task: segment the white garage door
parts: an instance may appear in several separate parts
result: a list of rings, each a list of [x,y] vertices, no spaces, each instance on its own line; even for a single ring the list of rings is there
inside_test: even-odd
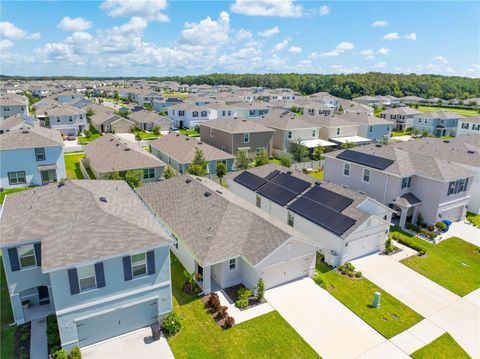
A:
[[[266,289],[274,287],[288,282],[297,279],[308,276],[309,272],[310,264],[313,259],[313,255],[308,255],[286,262],[284,262],[266,267],[261,270],[260,277],[264,280]]]
[[[373,236],[367,237],[352,241],[348,243],[348,247],[346,249],[346,254],[342,261],[346,262],[370,254],[380,251],[382,249],[383,235]]]
[[[465,207],[461,206],[459,207],[453,208],[445,211],[441,213],[441,220],[449,220],[453,222],[459,221],[462,220],[463,208]]]

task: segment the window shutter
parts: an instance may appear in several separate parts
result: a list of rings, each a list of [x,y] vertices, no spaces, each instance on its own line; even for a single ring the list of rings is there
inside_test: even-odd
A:
[[[123,259],[124,277],[125,281],[128,281],[132,279],[132,274],[131,261],[131,257],[129,256],[124,256]]]
[[[20,269],[20,264],[18,256],[17,248],[8,248],[8,253],[12,272],[21,270]]]
[[[70,287],[70,291],[72,295],[78,294],[80,291],[78,280],[78,276],[77,269],[75,268],[68,270],[68,274]]]
[[[34,246],[35,253],[37,265],[40,266],[41,266],[41,244],[39,243],[35,243]]]
[[[101,262],[95,264],[95,273],[97,285],[97,288],[100,288],[105,287],[105,282],[104,269],[103,262]]]
[[[147,269],[148,275],[155,274],[155,255],[153,250],[148,252],[147,253]]]

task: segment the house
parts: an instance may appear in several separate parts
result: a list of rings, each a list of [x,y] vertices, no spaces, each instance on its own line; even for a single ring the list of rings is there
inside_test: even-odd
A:
[[[86,111],[66,104],[62,104],[54,107],[47,110],[46,115],[48,119],[49,126],[53,129],[57,130],[66,135],[76,135],[83,132],[86,129],[88,129],[88,125],[86,115]]]
[[[261,118],[265,116],[269,113],[270,109],[268,103],[259,101],[253,101],[251,102],[242,102],[234,103],[230,104],[231,108],[236,112],[236,116],[240,118],[247,119]]]
[[[272,136],[275,131],[257,122],[244,119],[217,119],[204,122],[200,126],[200,138],[202,142],[227,152],[236,155],[240,150],[247,151],[249,158],[253,158],[262,151],[266,152],[268,156],[272,156]]]
[[[227,171],[231,171],[234,163],[234,156],[227,152],[223,151],[189,136],[177,133],[171,133],[158,139],[150,141],[150,152],[177,171],[182,174],[186,173],[188,165],[192,162],[195,156],[196,149],[200,149],[203,153],[208,164],[207,168],[208,174],[215,174],[217,163],[220,162],[226,163]]]
[[[335,109],[336,111],[339,107],[341,99],[337,97],[333,96],[326,92],[320,92],[309,95],[309,98],[314,102],[322,103],[326,106]]]
[[[400,102],[406,104],[418,104],[424,101],[425,101],[425,99],[421,97],[415,96],[405,96],[400,98]]]
[[[11,116],[19,114],[22,115],[29,115],[28,108],[28,99],[23,96],[11,94],[8,94],[0,96],[0,120],[3,120]]]
[[[16,114],[18,115],[11,116],[6,119],[0,121],[0,134],[13,130],[22,128],[26,126],[38,126],[40,125],[37,119],[26,115],[22,115]]]
[[[480,132],[480,116],[475,116],[477,117],[466,117],[459,119],[457,128],[456,133],[457,136],[463,136],[473,134],[479,134]]]
[[[391,132],[393,127],[392,123],[384,119],[362,113],[357,113],[349,112],[344,114],[340,116],[348,121],[358,124],[357,135],[362,137],[367,138],[373,141],[380,141],[391,138]]]
[[[56,315],[62,348],[68,351],[75,346],[84,347],[155,323],[172,310],[169,246],[170,239],[160,224],[134,191],[123,181],[106,181],[68,180],[63,184],[54,184],[12,194],[6,196],[0,221],[2,232],[0,240],[8,288],[15,323],[20,324],[42,318],[51,313]]]
[[[324,141],[330,141],[331,145],[348,143],[363,144],[371,142],[369,138],[359,136],[358,132],[360,125],[347,119],[343,115],[323,116],[314,116],[306,117],[305,115],[300,118],[308,118],[310,122],[320,127],[318,137]]]
[[[325,255],[325,261],[332,266],[337,266],[362,256],[383,250],[389,228],[389,224],[392,211],[387,207],[366,196],[332,183],[324,182],[320,183],[314,178],[297,171],[291,171],[287,168],[279,165],[270,164],[239,172],[235,172],[226,176],[229,188],[232,192],[301,233],[313,242],[318,251]]]
[[[413,126],[414,116],[420,115],[422,112],[410,107],[404,106],[406,107],[398,107],[385,110],[380,113],[380,118],[387,120],[394,124],[394,131],[404,131],[408,128],[412,128]]]
[[[131,121],[118,115],[111,111],[106,111],[97,113],[90,117],[90,121],[91,125],[99,132],[104,133],[108,132],[117,133],[131,133],[135,127],[135,124]]]
[[[66,173],[64,159],[63,141],[60,132],[39,126],[25,126],[18,129],[13,129],[0,135],[0,188],[16,188],[30,186],[41,185],[52,182],[56,182],[66,178]]]
[[[395,107],[400,105],[400,99],[394,96],[388,95],[386,96],[376,96],[376,98],[378,98],[380,102],[380,105]]]
[[[235,195],[228,190],[208,179],[187,175],[183,175],[161,182],[144,185],[137,190],[142,199],[152,208],[155,214],[175,239],[171,249],[187,271],[196,273],[197,281],[204,295],[210,293],[213,287],[225,288],[240,284],[244,285],[253,291],[258,280],[262,277],[266,289],[274,287],[299,278],[313,275],[315,264],[315,248],[309,240],[288,226]]]
[[[158,127],[160,131],[168,131],[173,125],[173,121],[165,116],[160,115],[156,112],[140,109],[142,110],[135,110],[128,114],[128,119],[135,124],[135,127],[140,129],[144,131],[153,131],[155,127]]]
[[[31,87],[30,90],[31,94],[34,96],[42,98],[47,96],[50,92],[50,89],[45,87]]]
[[[172,106],[183,102],[183,100],[175,97],[168,97],[168,98],[160,100],[153,100],[152,102],[153,106],[153,110],[156,112],[163,112],[167,110],[168,108]]]
[[[85,99],[85,97],[83,93],[71,91],[65,91],[60,93],[55,96],[55,100],[56,100],[61,103],[70,103],[79,101]]]
[[[113,172],[118,172],[121,174],[127,171],[142,171],[141,181],[144,182],[156,181],[161,178],[166,164],[153,155],[143,149],[135,143],[131,143],[126,140],[122,139],[111,133],[108,133],[85,145],[85,155],[87,166],[90,168],[97,179],[105,178]]]
[[[208,105],[198,105],[187,103],[182,103],[169,107],[168,108],[168,117],[174,122],[174,126],[180,128],[187,128],[192,129],[204,122],[213,119],[217,118],[217,110],[213,109]]]
[[[153,104],[154,101],[160,101],[164,99],[164,97],[160,94],[153,91],[143,90],[135,92],[134,91],[133,98],[138,104],[138,105],[142,106],[145,104]]]
[[[421,113],[413,116],[413,128],[418,129],[421,133],[426,132],[433,135],[438,137],[451,136],[455,136],[458,125],[458,121],[465,117],[454,112],[447,111],[443,111]]]
[[[468,192],[473,181],[473,172],[437,157],[432,157],[420,152],[410,152],[393,145],[383,145],[377,144],[332,152],[325,154],[324,173],[325,180],[359,191],[395,210],[394,222],[402,226],[408,223],[416,223],[420,212],[424,221],[429,225],[433,225],[438,221],[446,220],[457,221],[465,218],[466,208],[470,197]]]
[[[333,115],[334,111],[332,107],[327,106],[322,103],[314,102],[311,103],[303,106],[303,114],[306,115]]]
[[[353,101],[361,104],[376,108],[377,107],[381,104],[380,99],[376,97],[370,96],[362,96],[354,98],[353,97]]]

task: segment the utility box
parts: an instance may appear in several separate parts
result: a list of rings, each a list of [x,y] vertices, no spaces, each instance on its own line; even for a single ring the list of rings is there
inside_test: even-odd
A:
[[[379,308],[380,306],[381,293],[380,292],[376,292],[374,293],[373,306],[375,308]]]

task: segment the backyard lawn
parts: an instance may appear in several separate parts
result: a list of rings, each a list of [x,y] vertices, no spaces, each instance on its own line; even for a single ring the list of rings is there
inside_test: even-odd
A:
[[[423,319],[423,317],[389,294],[365,278],[357,279],[347,277],[329,268],[324,262],[317,262],[316,268],[318,273],[323,273],[322,275],[326,282],[326,290],[358,316],[381,334],[388,339],[406,330]],[[376,291],[381,292],[381,304],[380,308],[373,308],[371,305],[373,301],[373,296]]]
[[[101,134],[97,132],[98,133],[92,133],[88,138],[83,136],[79,136],[77,137],[79,145],[84,145],[88,143],[93,141],[102,136]]]
[[[184,268],[175,256],[171,253],[172,269],[171,273],[174,311],[179,314],[182,319],[182,328],[176,336],[167,340],[176,358],[237,358],[241,357],[256,358],[319,358],[316,353],[276,311],[264,315],[235,326],[228,330],[221,329],[207,312],[201,300],[183,292],[181,288],[187,279],[183,274]]]
[[[427,345],[422,348],[411,354],[411,357],[415,359],[453,359],[451,358],[460,359],[469,359],[470,357],[452,337],[447,333],[446,333],[441,336]]]
[[[460,296],[464,296],[474,290],[480,287],[480,253],[480,248],[457,237],[453,237],[445,240],[437,244],[432,244],[424,240],[409,234],[400,230],[396,227],[392,227],[389,234],[398,233],[405,240],[426,250],[426,255],[422,256],[413,256],[400,261],[405,265]]]
[[[422,112],[428,112],[447,111],[454,112],[463,116],[469,117],[478,116],[479,116],[479,114],[478,110],[472,109],[457,108],[451,107],[446,107],[426,106],[419,106],[418,110]]]
[[[470,212],[467,212],[467,217],[466,215],[467,220],[475,226],[478,227],[480,227],[480,215],[475,214]]]
[[[9,326],[13,321],[13,316],[11,308],[10,299],[4,271],[3,260],[0,252],[0,284],[1,316],[0,320],[1,330],[1,343],[0,358],[13,358],[14,340],[15,326]]]
[[[142,140],[153,140],[162,137],[160,134],[156,135],[152,132],[148,132],[140,130],[135,130],[135,136],[138,135],[139,135]]]
[[[84,177],[80,169],[79,161],[84,157],[84,153],[82,152],[80,153],[76,152],[78,153],[66,154],[64,155],[66,170],[67,178],[74,179],[83,179]]]
[[[196,137],[200,136],[200,133],[194,129],[185,129],[183,128],[178,131],[182,134],[184,134],[192,137]]]
[[[392,131],[391,133],[392,137],[404,136],[408,135],[412,135],[412,132],[410,131]]]
[[[323,169],[318,169],[320,170],[314,171],[309,172],[309,175],[321,181],[323,180],[324,174]]]
[[[32,188],[33,187],[23,187],[19,188],[5,189],[1,192],[0,193],[0,204],[3,204],[4,200],[6,195],[13,193],[18,192]]]

